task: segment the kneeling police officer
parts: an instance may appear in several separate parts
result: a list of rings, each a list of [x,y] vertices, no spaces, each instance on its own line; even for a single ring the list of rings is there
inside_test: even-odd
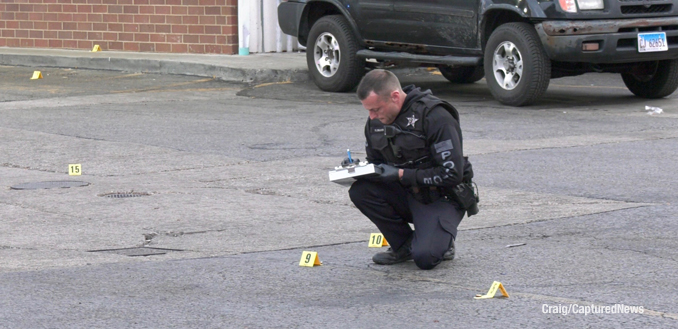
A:
[[[366,74],[359,85],[357,94],[369,116],[365,128],[367,160],[382,169],[380,175],[360,179],[353,183],[349,191],[350,198],[357,208],[377,226],[391,247],[388,251],[375,254],[373,260],[376,264],[391,265],[412,259],[420,269],[432,269],[442,261],[454,259],[455,250],[454,243],[458,226],[467,210],[469,216],[477,213],[477,198],[470,183],[473,173],[470,162],[463,156],[462,139],[458,113],[452,105],[432,95],[431,90],[423,91],[412,85],[402,88],[397,77],[389,71],[375,69]],[[408,223],[413,223],[415,230],[411,229]]]

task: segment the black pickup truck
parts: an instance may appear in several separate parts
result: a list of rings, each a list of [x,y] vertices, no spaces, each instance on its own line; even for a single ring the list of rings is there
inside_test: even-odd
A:
[[[307,62],[311,76],[318,87],[327,91],[349,91],[355,87],[366,70],[377,65],[408,65],[437,66],[445,78],[454,83],[473,83],[485,77],[490,91],[497,100],[507,105],[520,106],[531,104],[541,97],[548,87],[551,78],[577,75],[589,72],[605,72],[620,73],[625,84],[632,93],[643,98],[660,98],[672,94],[678,86],[678,0],[360,0],[287,0],[278,6],[279,25],[284,33],[297,37],[300,43],[307,47]]]

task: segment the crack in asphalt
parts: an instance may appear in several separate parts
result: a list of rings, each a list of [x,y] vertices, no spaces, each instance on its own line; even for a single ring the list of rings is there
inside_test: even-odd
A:
[[[611,251],[628,251],[642,254],[648,256],[664,260],[668,260],[674,262],[678,262],[678,260],[668,257],[662,257],[647,251],[643,251],[630,248],[617,248],[610,246],[602,246],[603,249]]]
[[[533,223],[538,223],[557,220],[566,219],[575,219],[581,217],[593,215],[609,213],[613,212],[639,208],[655,206],[660,204],[645,204],[641,205],[618,209],[608,210],[597,212],[588,213],[580,215],[573,216],[569,216],[553,218],[541,219],[532,220],[528,222],[522,223],[510,223],[495,225],[497,226],[487,227],[473,228],[465,229],[465,231],[491,229],[501,227],[514,226],[521,225],[525,225]],[[490,239],[493,237],[488,237],[486,238]]]
[[[63,173],[59,171],[54,171],[45,169],[29,167],[22,166],[10,163],[2,163],[1,165],[0,163],[0,167],[11,168],[16,169],[20,169],[34,171],[46,172],[51,173]]]
[[[33,248],[17,247],[12,246],[0,245],[0,250],[33,250],[38,250],[37,248]]]
[[[79,217],[72,216],[65,213],[63,213],[48,211],[39,207],[35,206],[30,206],[17,203],[10,203],[2,201],[0,201],[0,204],[2,204],[10,206],[15,206],[24,209],[38,211],[48,214],[55,215],[63,216],[67,216],[73,219],[75,219]]]
[[[123,177],[146,175],[167,173],[206,169],[223,168],[232,166],[246,164],[250,162],[246,161],[244,162],[240,162],[228,164],[208,166],[195,167],[183,168],[179,168],[156,171],[145,172],[141,173],[128,173],[119,175],[109,174],[88,174],[85,176],[100,177]],[[10,163],[1,163],[0,167],[19,169],[51,173],[55,173],[59,174],[65,172],[38,168],[26,167]]]
[[[285,251],[295,250],[309,248],[318,248],[332,246],[350,245],[351,244],[365,243],[365,241],[361,240],[360,241],[356,241],[342,242],[326,244],[313,245],[298,247],[293,247],[276,249],[264,250],[252,251],[240,252],[235,255],[242,255],[262,253],[270,252]]]
[[[356,121],[353,119],[345,119],[347,120],[334,121],[321,124],[318,125],[311,128],[310,131],[318,135],[318,137],[321,142],[321,146],[327,146],[331,145],[332,139],[326,134],[321,134],[320,131],[321,129],[334,124],[338,124],[343,123]]]
[[[656,138],[650,138],[630,140],[618,141],[611,141],[595,143],[587,144],[576,145],[554,146],[535,147],[533,148],[528,147],[522,148],[512,149],[505,151],[495,151],[475,153],[469,153],[469,155],[478,156],[485,155],[504,154],[508,154],[516,152],[536,151],[549,150],[567,149],[572,148],[589,147],[614,144],[627,143],[634,143],[651,141],[670,140],[674,139],[678,139],[678,137],[658,137]]]

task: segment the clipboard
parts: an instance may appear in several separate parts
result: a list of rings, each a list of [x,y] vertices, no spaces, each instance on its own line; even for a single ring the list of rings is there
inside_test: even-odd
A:
[[[329,181],[342,185],[349,186],[355,181],[357,177],[366,177],[379,175],[381,173],[381,169],[375,166],[374,164],[365,162],[361,162],[361,163],[344,167],[342,166],[337,167],[333,170],[329,171]]]

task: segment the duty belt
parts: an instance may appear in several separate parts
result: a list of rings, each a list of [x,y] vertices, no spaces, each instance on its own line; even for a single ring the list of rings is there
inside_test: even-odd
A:
[[[447,199],[445,194],[442,188],[434,186],[427,187],[411,187],[410,191],[415,199],[420,202],[424,204],[429,204],[437,201],[441,198],[445,198]]]

